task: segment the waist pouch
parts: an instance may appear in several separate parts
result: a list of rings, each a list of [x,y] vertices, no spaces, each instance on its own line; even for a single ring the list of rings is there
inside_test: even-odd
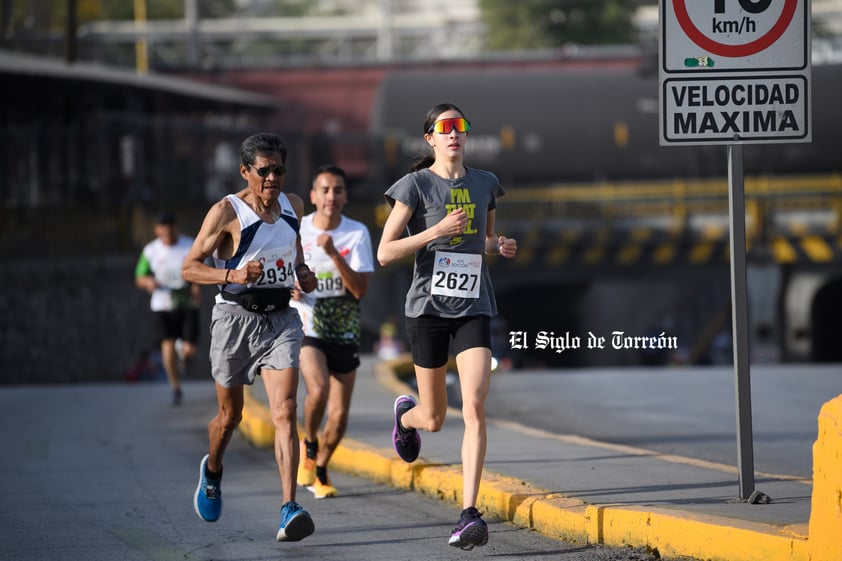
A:
[[[254,289],[235,294],[227,291],[221,291],[222,298],[228,301],[235,302],[245,309],[252,312],[259,313],[265,313],[275,311],[280,311],[288,308],[291,295],[290,289],[285,288],[278,289]]]

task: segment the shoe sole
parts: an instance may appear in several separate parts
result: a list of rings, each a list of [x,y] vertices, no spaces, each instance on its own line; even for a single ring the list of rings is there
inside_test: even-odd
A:
[[[276,541],[300,541],[312,534],[315,530],[315,526],[312,519],[309,515],[301,513],[294,516],[289,520],[284,528],[280,528],[276,536]]]
[[[205,469],[209,455],[206,455],[200,463],[199,474],[199,479],[195,493],[193,502],[194,510],[201,520],[212,523],[218,521],[219,516],[213,519],[209,519],[202,516],[199,508],[198,501]],[[221,507],[220,509],[220,516],[221,514]]]
[[[325,494],[319,494],[316,489],[314,485],[310,485],[306,487],[308,491],[313,493],[315,499],[320,499],[336,497],[338,495],[338,491],[335,489]]]

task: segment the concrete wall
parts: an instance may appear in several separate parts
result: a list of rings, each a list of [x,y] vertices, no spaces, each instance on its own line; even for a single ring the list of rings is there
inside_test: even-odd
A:
[[[4,260],[1,267],[4,288],[0,293],[0,383],[56,383],[106,381],[123,381],[127,370],[135,363],[141,350],[150,347],[152,319],[147,295],[134,286],[134,268],[137,256],[133,254],[88,257]],[[191,371],[191,377],[210,375],[207,360],[209,338],[205,328],[201,333],[199,356]],[[202,321],[205,326],[209,320],[209,310],[204,308]]]
[[[132,253],[97,256],[32,259],[3,259],[0,263],[4,289],[0,291],[0,384],[76,383],[125,380],[127,371],[136,363],[143,349],[157,350],[148,295],[134,286],[134,270],[138,255]],[[398,305],[383,296],[391,293],[392,275],[375,274],[369,294],[363,301],[363,351],[370,352],[382,318],[391,317],[390,308]],[[203,290],[198,356],[191,366],[188,378],[210,378],[210,369],[208,360],[210,316],[216,286],[205,286]]]

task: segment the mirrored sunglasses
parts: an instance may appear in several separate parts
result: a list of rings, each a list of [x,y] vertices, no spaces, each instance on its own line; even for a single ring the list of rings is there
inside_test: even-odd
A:
[[[454,129],[459,133],[466,133],[470,131],[470,122],[465,118],[459,117],[461,118],[447,118],[436,121],[428,131],[428,133],[437,132],[435,133],[449,134]]]
[[[285,174],[287,169],[285,165],[276,165],[278,166],[268,165],[260,168],[250,165],[260,177],[264,178],[268,177],[270,173],[274,173],[276,177],[277,176],[281,176]]]

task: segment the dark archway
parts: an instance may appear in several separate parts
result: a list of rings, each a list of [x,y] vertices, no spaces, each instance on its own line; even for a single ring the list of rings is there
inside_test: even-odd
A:
[[[811,357],[814,362],[842,362],[842,278],[834,278],[817,291],[814,297],[811,308],[811,332],[812,342]]]

